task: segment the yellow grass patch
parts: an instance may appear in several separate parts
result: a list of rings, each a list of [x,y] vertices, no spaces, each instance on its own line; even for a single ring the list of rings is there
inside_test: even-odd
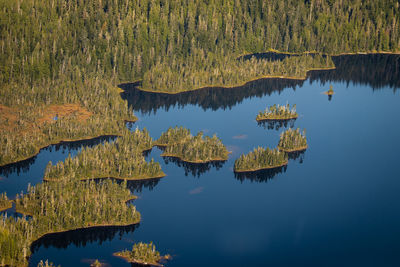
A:
[[[39,130],[39,126],[45,123],[55,123],[54,117],[63,118],[74,117],[74,119],[80,122],[84,122],[94,114],[77,104],[52,105],[44,107],[39,107],[28,109],[24,108],[22,112],[30,112],[29,117],[33,119],[28,119],[21,113],[20,115],[21,110],[17,107],[10,107],[0,104],[0,132],[16,132],[16,134],[25,134],[31,132],[35,132]]]
[[[5,122],[8,118],[8,123],[11,124],[15,123],[17,120],[19,116],[17,111],[15,108],[11,108],[0,104],[0,121]]]
[[[51,105],[47,107],[45,107],[43,112],[43,116],[38,119],[38,123],[41,124],[47,122],[54,122],[53,118],[57,116],[58,118],[69,117],[67,116],[72,116],[76,117],[77,120],[82,122],[87,120],[92,114],[91,112],[82,107],[77,104],[65,104],[63,105]]]

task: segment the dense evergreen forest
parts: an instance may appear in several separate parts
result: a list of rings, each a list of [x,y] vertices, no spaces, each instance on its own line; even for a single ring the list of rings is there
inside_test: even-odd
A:
[[[359,0],[346,1],[314,0],[300,1],[290,0],[267,2],[261,0],[251,1],[200,1],[177,1],[153,0],[137,1],[115,0],[93,1],[50,1],[28,0],[9,1],[1,0],[1,17],[2,81],[8,83],[21,80],[32,84],[36,81],[45,80],[56,80],[63,76],[75,73],[82,79],[90,79],[89,74],[97,73],[114,79],[131,81],[151,72],[151,68],[159,64],[178,62],[170,66],[185,64],[191,62],[195,65],[203,60],[218,64],[218,58],[266,51],[270,49],[295,52],[314,51],[336,54],[345,52],[370,51],[398,51],[400,47],[399,15],[399,2],[392,0],[387,1]],[[215,66],[216,71],[221,66]]]
[[[400,52],[400,9],[398,1],[353,0],[349,1],[314,0],[298,1],[290,0],[267,2],[259,0],[253,1],[171,1],[160,0],[128,1],[124,0],[78,1],[0,0],[0,111],[1,130],[0,149],[5,152],[0,155],[0,166],[35,155],[40,147],[66,139],[81,139],[106,134],[116,134],[123,126],[123,119],[135,120],[125,101],[120,100],[115,85],[122,81],[143,80],[142,88],[157,91],[177,92],[210,85],[231,86],[268,75],[304,77],[307,69],[333,66],[330,57],[321,57],[318,53],[336,54],[340,53],[385,51]],[[243,55],[264,52],[272,50],[295,52],[317,51],[317,54],[289,58],[277,62],[251,57],[239,57]],[[76,104],[75,110],[66,111],[66,104]],[[60,118],[60,122],[47,118],[44,114]]]
[[[27,194],[23,195],[17,195],[15,200],[17,212],[30,216],[28,217],[8,217],[5,215],[0,215],[0,266],[23,266],[27,265],[27,257],[29,257],[31,252],[30,247],[31,243],[44,235],[51,233],[96,226],[115,225],[126,225],[138,223],[140,220],[140,214],[136,210],[135,206],[126,203],[134,198],[126,187],[126,182],[120,184],[107,180],[100,182],[89,181],[83,182],[75,180],[65,180],[58,183],[45,183],[34,186],[28,186]]]
[[[44,180],[51,181],[59,181],[65,179],[75,179],[82,180],[113,177],[112,178],[132,180],[155,178],[159,178],[165,176],[164,172],[161,169],[160,164],[152,159],[150,162],[146,162],[142,152],[152,148],[154,144],[152,139],[146,129],[142,131],[137,129],[131,132],[126,129],[121,137],[117,138],[114,142],[105,142],[94,147],[90,148],[84,148],[74,157],[68,156],[64,162],[59,162],[54,166],[50,161],[46,168]]]

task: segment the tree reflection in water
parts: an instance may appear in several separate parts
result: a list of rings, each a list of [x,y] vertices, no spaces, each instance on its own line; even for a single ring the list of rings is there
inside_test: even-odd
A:
[[[301,151],[297,151],[288,153],[288,158],[294,161],[298,161],[301,165],[303,163],[305,155],[305,150]]]
[[[137,192],[138,193],[142,192],[142,190],[146,188],[147,189],[151,191],[155,188],[160,181],[161,178],[152,178],[154,179],[149,179],[134,181],[127,181],[127,186],[131,191],[133,193]]]
[[[77,150],[83,147],[92,147],[106,141],[110,142],[111,141],[115,140],[116,136],[102,136],[86,140],[75,141],[61,142],[57,144],[48,146],[48,147],[41,149],[41,151],[45,150],[50,152],[57,151],[64,151]],[[18,173],[16,174],[24,173],[29,171],[31,166],[36,162],[37,156],[34,156],[25,160],[10,164],[0,167],[0,175],[7,177],[13,173]]]
[[[210,170],[210,169],[214,167],[218,170],[223,166],[226,161],[215,161],[204,163],[190,163],[183,161],[178,158],[172,157],[164,157],[164,160],[165,164],[173,163],[177,165],[179,167],[183,167],[185,172],[185,176],[187,176],[190,174],[194,177],[199,177],[203,174]]]
[[[400,55],[382,54],[372,54],[368,55],[344,55],[331,57],[336,67],[334,70],[329,70],[311,71],[308,75],[311,83],[315,81],[324,84],[334,82],[344,82],[348,84],[351,83],[370,86],[374,91],[386,87],[392,88],[395,91],[400,88],[400,62]]]
[[[139,227],[139,223],[127,226],[118,226],[96,227],[75,230],[59,233],[55,233],[46,235],[32,243],[31,248],[33,253],[38,251],[42,247],[48,248],[49,247],[64,248],[64,249],[71,245],[74,245],[78,247],[83,247],[90,243],[97,242],[100,246],[103,242],[110,241],[118,235],[120,239],[125,234],[134,232],[135,229]]]
[[[134,110],[145,114],[156,113],[158,109],[165,109],[167,112],[170,108],[179,107],[183,107],[189,104],[199,106],[206,110],[210,109],[214,110],[231,108],[246,99],[254,96],[261,97],[277,92],[278,93],[282,92],[285,88],[292,88],[294,91],[296,87],[301,85],[305,82],[301,80],[289,80],[274,78],[269,79],[262,79],[250,82],[241,87],[229,88],[221,88],[217,87],[209,88],[205,88],[193,91],[175,94],[155,93],[145,92],[136,88],[141,84],[137,83],[120,84],[119,87],[125,91],[120,94],[122,98],[128,101],[128,103]]]
[[[258,124],[260,126],[264,128],[264,129],[273,130],[273,129],[278,130],[283,127],[286,128],[294,128],[294,124],[296,120],[297,119],[292,119],[288,120],[269,120],[259,121]]]
[[[262,170],[253,172],[244,172],[236,173],[235,171],[235,178],[242,182],[246,180],[248,180],[252,182],[260,182],[258,183],[266,182],[271,179],[272,179],[277,175],[281,173],[285,173],[287,169],[287,166],[282,166],[284,167],[280,167],[271,169]]]
[[[249,82],[243,86],[231,88],[205,88],[193,91],[175,94],[155,93],[145,92],[137,89],[141,82],[121,84],[118,86],[125,91],[120,94],[135,111],[139,111],[145,114],[156,113],[158,109],[165,109],[167,112],[170,108],[177,107],[183,107],[188,104],[200,106],[205,110],[229,109],[240,103],[245,99],[253,97],[261,97],[275,93],[281,93],[284,89],[289,88],[295,90],[297,86],[303,86],[304,80],[296,80],[273,78],[269,79],[261,79]],[[400,55],[376,54],[368,55],[354,55],[332,56],[336,69],[332,70],[309,71],[307,75],[311,83],[315,81],[323,83],[340,82],[370,85],[375,90],[388,86],[395,91],[400,87]],[[260,53],[255,56],[258,57],[268,58],[271,60],[281,60],[290,55],[271,53]]]

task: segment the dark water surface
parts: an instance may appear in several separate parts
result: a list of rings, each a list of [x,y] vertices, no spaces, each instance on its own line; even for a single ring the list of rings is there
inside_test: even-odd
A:
[[[81,147],[86,146],[94,146],[106,141],[111,141],[116,138],[113,136],[103,136],[87,140],[62,142],[58,144],[49,146],[40,150],[39,154],[26,160],[0,167],[0,192],[7,192],[7,196],[10,198],[14,198],[17,193],[26,192],[28,184],[34,185],[43,181],[43,177],[46,166],[50,160],[54,164],[67,158],[69,153],[73,156],[80,151]]]
[[[112,266],[130,266],[122,260],[114,257],[112,253],[132,246],[134,242],[154,242],[162,254],[169,253],[174,257],[166,266],[400,266],[400,170],[398,160],[400,148],[400,56],[371,55],[367,56],[344,56],[334,58],[338,70],[311,72],[307,81],[261,80],[236,89],[207,89],[172,96],[139,92],[129,85],[121,85],[127,91],[121,95],[132,105],[139,120],[131,128],[147,128],[154,140],[169,127],[177,125],[189,128],[194,135],[201,130],[207,135],[217,134],[232,153],[227,161],[216,164],[194,165],[160,157],[161,151],[156,147],[146,156],[160,162],[167,176],[161,179],[128,185],[140,197],[135,203],[143,218],[139,226],[128,228],[105,228],[74,231],[66,234],[55,234],[35,242],[30,264],[35,267],[40,259],[47,259],[63,266],[89,266],[92,260],[97,259]],[[233,170],[234,159],[258,146],[276,147],[279,139],[279,133],[292,125],[306,129],[309,148],[303,153],[293,156],[286,168],[253,174],[234,175]],[[268,105],[288,103],[297,105],[299,119],[287,125],[259,125],[255,120],[257,113]],[[67,156],[68,148],[64,153],[44,150],[38,155],[37,160],[27,167],[24,176],[40,177],[48,160],[62,159]],[[1,188],[13,193],[26,189],[26,182],[36,183],[41,180],[21,178],[11,170],[0,183]],[[329,100],[322,92],[328,90],[331,83],[336,94]]]

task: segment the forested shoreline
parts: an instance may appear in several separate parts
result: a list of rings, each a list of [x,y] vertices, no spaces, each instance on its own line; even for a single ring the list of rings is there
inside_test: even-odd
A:
[[[124,126],[123,120],[135,120],[125,101],[121,100],[115,85],[125,81],[143,80],[142,88],[156,92],[175,93],[210,86],[231,87],[259,78],[271,76],[304,78],[308,69],[334,67],[329,55],[335,54],[389,52],[400,53],[399,1],[313,1],[301,1],[287,0],[268,3],[260,0],[236,2],[216,1],[176,1],[152,0],[127,2],[122,0],[94,2],[77,2],[26,0],[10,1],[2,0],[0,4],[0,30],[1,40],[0,67],[1,151],[0,166],[31,157],[42,147],[64,140],[76,140],[102,135],[119,134]],[[237,59],[242,55],[266,52],[277,51],[301,55],[277,62],[253,58]],[[71,113],[57,114],[65,105],[75,104],[87,117]],[[58,106],[51,114],[60,118],[60,122],[42,118],[52,104]]]
[[[12,201],[9,199],[8,198],[6,192],[2,193],[0,193],[0,212],[4,210],[8,209],[12,207]]]
[[[69,82],[61,87],[56,87],[58,92],[55,96],[57,99],[45,95],[54,91],[47,87],[41,87],[25,88],[27,92],[21,92],[23,96],[14,97],[18,91],[15,87],[7,86],[0,91],[0,134],[0,147],[3,151],[0,155],[0,166],[27,159],[37,154],[42,148],[65,141],[74,141],[93,138],[108,135],[120,135],[126,127],[124,122],[137,120],[132,110],[128,108],[127,103],[120,98],[120,90],[115,87],[106,88],[111,84],[97,81],[93,85],[94,92],[82,90],[89,84],[82,83],[79,88]],[[45,102],[40,102],[43,98]]]

